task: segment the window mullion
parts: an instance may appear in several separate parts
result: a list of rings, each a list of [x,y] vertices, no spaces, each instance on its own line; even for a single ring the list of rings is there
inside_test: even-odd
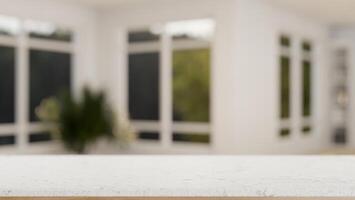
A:
[[[292,48],[292,53],[293,59],[291,64],[292,68],[292,72],[291,79],[293,80],[293,84],[291,86],[292,90],[291,97],[291,111],[292,109],[291,116],[291,122],[292,132],[294,133],[295,137],[299,137],[299,129],[301,121],[301,104],[302,102],[300,97],[302,96],[301,83],[302,78],[301,73],[301,69],[302,57],[299,50],[301,42],[300,44],[300,38],[295,37],[294,40],[294,44]]]
[[[18,140],[17,144],[20,152],[24,152],[27,146],[28,124],[28,108],[29,96],[28,98],[29,92],[29,74],[28,51],[28,38],[23,28],[21,30],[18,37],[17,51],[16,58],[16,99],[16,122],[18,129]]]
[[[171,147],[172,141],[172,41],[171,36],[165,32],[164,32],[162,36],[161,43],[162,46],[161,51],[161,66],[160,64],[161,70],[160,76],[161,82],[160,80],[161,96],[160,94],[161,102],[160,107],[161,107],[160,111],[161,121],[161,140],[163,147]]]

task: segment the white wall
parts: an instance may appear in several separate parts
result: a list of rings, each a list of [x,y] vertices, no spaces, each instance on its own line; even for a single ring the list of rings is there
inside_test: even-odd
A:
[[[213,103],[212,116],[212,147],[207,153],[231,154],[298,153],[316,153],[331,146],[328,123],[328,87],[327,83],[328,69],[328,36],[327,26],[300,15],[293,14],[280,8],[275,7],[262,0],[225,0],[221,1],[209,0],[195,0],[183,1],[179,0],[163,1],[158,0],[153,2],[122,6],[109,12],[102,12],[100,16],[100,58],[99,62],[101,67],[100,74],[102,86],[108,88],[121,111],[127,111],[126,86],[127,79],[126,75],[125,32],[128,27],[144,26],[176,20],[206,17],[212,17],[216,19],[217,29],[214,45],[214,62],[212,84]],[[293,111],[292,120],[292,133],[290,138],[281,139],[278,135],[280,124],[278,113],[278,78],[278,59],[279,55],[278,38],[281,32],[289,34],[297,41],[304,38],[312,40],[315,47],[314,61],[313,130],[310,136],[305,136],[300,132],[301,126],[301,118],[300,95],[292,97],[300,101],[293,101],[292,107]],[[293,90],[300,93],[300,69],[293,62]]]
[[[169,0],[157,0],[150,2],[125,5],[115,8],[105,10],[98,14],[94,10],[81,6],[65,4],[61,1],[35,0],[0,0],[0,14],[53,22],[71,27],[77,31],[76,39],[74,85],[76,90],[87,83],[105,88],[109,90],[113,102],[121,112],[127,112],[126,83],[126,49],[125,34],[128,27],[144,26],[178,20],[211,17],[216,20],[217,26],[213,50],[212,87],[212,143],[211,148],[188,147],[182,146],[183,151],[166,150],[153,153],[212,153],[225,154],[306,153],[317,152],[330,146],[330,137],[328,124],[328,83],[327,79],[329,66],[327,26],[300,15],[293,14],[283,9],[274,7],[261,0]],[[304,136],[298,131],[293,131],[290,138],[280,139],[278,135],[280,123],[278,116],[278,38],[280,33],[290,34],[294,39],[299,40],[304,37],[312,40],[315,46],[314,95],[314,104],[313,133],[308,136]],[[292,128],[296,130],[300,128],[300,111],[292,116]],[[293,67],[295,76],[293,90],[299,91],[299,69]],[[299,102],[293,101],[292,110],[300,110]],[[132,149],[131,152],[144,153],[141,151]]]
[[[327,52],[328,46],[327,27],[301,15],[294,15],[289,11],[266,4],[266,1],[258,0],[239,0],[235,11],[237,21],[235,25],[236,33],[236,50],[234,55],[236,64],[234,73],[236,81],[236,90],[232,93],[236,96],[234,116],[235,132],[234,138],[235,144],[235,153],[315,153],[329,146],[330,137],[328,133],[328,87],[327,82],[328,60]],[[296,43],[302,38],[310,39],[315,47],[314,69],[313,112],[313,130],[311,135],[304,137],[300,131],[301,125],[300,80],[300,63],[292,62],[292,86],[293,93],[291,111],[292,129],[291,138],[278,138],[280,123],[278,112],[279,107],[278,62],[279,53],[278,38],[281,33],[289,34]],[[298,46],[293,51],[296,57],[300,47]]]

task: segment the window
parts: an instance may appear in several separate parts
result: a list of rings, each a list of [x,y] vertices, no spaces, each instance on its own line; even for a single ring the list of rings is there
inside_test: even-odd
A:
[[[62,27],[59,27],[52,23],[35,21],[31,20],[27,20],[26,24],[26,28],[30,38],[45,39],[45,40],[58,41],[71,42],[72,40],[72,34],[70,30],[66,28]]]
[[[135,53],[130,54],[129,59],[129,108],[131,119],[138,120],[159,120],[159,58],[160,60],[159,53],[156,52],[152,53]]]
[[[306,134],[310,133],[312,129],[310,123],[310,118],[312,114],[312,44],[308,41],[303,41],[301,45],[302,59],[301,65],[302,71],[302,108],[303,124],[302,131],[305,135]]]
[[[281,120],[281,128],[279,132],[279,136],[282,137],[288,136],[291,134],[290,125],[289,119],[291,115],[291,52],[290,54],[291,46],[291,38],[285,35],[282,35],[279,39],[280,52],[279,61],[279,106],[280,104],[279,111],[279,116]]]
[[[46,132],[36,132],[38,133],[33,133],[29,134],[28,141],[30,143],[34,143],[47,142],[52,140],[52,137],[50,133]]]
[[[311,121],[312,115],[312,88],[313,48],[312,41],[296,38],[295,41],[301,41],[294,45],[292,42],[291,37],[287,35],[281,35],[279,38],[279,46],[280,50],[279,59],[279,116],[280,120],[279,135],[282,138],[290,136],[293,133],[301,133],[305,135],[309,135],[313,129]],[[291,85],[296,78],[299,79],[295,81],[296,85]],[[299,121],[299,124],[295,125],[295,121]],[[296,68],[292,68],[293,64]],[[297,54],[297,57],[292,55]],[[296,60],[292,59],[296,57]]]
[[[209,122],[210,93],[209,89],[210,79],[210,53],[209,49],[191,49],[187,50],[175,50],[173,54],[173,98],[174,102],[173,107],[174,108],[173,117],[174,121],[204,122]]]
[[[176,142],[199,143],[203,143],[201,144],[208,143],[206,144],[210,143],[210,138],[209,133],[174,133],[173,136],[173,141]]]
[[[211,77],[210,73],[212,56],[211,53],[211,42],[213,38],[215,25],[213,20],[209,19],[199,19],[195,20],[189,20],[170,22],[159,28],[155,27],[140,29],[130,30],[128,34],[129,53],[128,58],[128,72],[129,78],[128,85],[129,113],[135,127],[140,131],[138,138],[142,140],[158,140],[162,141],[164,137],[169,139],[168,144],[185,142],[190,143],[210,143],[210,109],[211,105],[210,92]],[[168,129],[161,130],[168,125]],[[161,39],[164,35],[165,39]]]
[[[1,112],[0,115],[0,123],[15,123],[15,47],[10,47],[0,46],[0,102],[0,108]]]
[[[280,132],[280,137],[286,137],[290,136],[290,129],[288,128],[284,128],[286,129],[281,129]]]
[[[51,23],[28,20],[21,21],[12,17],[0,15],[0,112],[0,145],[21,145],[25,142],[32,145],[39,142],[52,140],[50,136],[46,131],[45,128],[38,120],[35,113],[35,109],[41,102],[45,98],[56,95],[62,90],[67,90],[71,91],[72,65],[73,33],[67,28],[55,25]],[[22,138],[28,138],[27,141],[16,142]]]
[[[160,140],[159,124],[160,116],[160,51],[159,47],[160,41],[160,34],[154,32],[148,28],[149,29],[143,29],[130,31],[128,35],[129,52],[128,59],[128,87],[129,111],[130,117],[134,122],[139,132],[136,138],[143,140],[155,141]],[[149,125],[149,128],[145,127]]]
[[[160,140],[160,136],[159,132],[139,132],[138,135],[138,139],[145,140]]]
[[[16,36],[18,35],[20,26],[19,25],[19,21],[15,18],[8,16],[0,15],[0,146],[12,146],[16,145],[16,127],[15,125],[17,121],[17,96],[16,89],[18,85],[17,83],[19,79],[16,77],[17,71],[17,66],[18,62],[17,59],[18,53],[17,49]]]
[[[68,53],[62,53],[39,50],[30,49],[30,106],[30,121],[38,121],[36,115],[35,110],[40,104],[42,100],[49,97],[58,95],[62,91],[70,91],[71,79],[71,55]]]
[[[7,135],[1,135],[0,138],[0,147],[4,146],[8,146],[15,145],[16,141],[16,136],[15,138],[14,134],[9,134]]]
[[[302,103],[303,107],[302,111],[303,116],[305,116],[306,117],[311,115],[311,85],[312,87],[311,78],[312,73],[311,70],[312,64],[310,58],[311,49],[311,45],[307,42],[304,42],[302,47],[304,57],[302,63],[302,76],[303,74],[302,83],[302,92],[303,96]]]
[[[281,100],[280,115],[281,119],[286,119],[290,117],[290,81],[291,83],[290,74],[290,58],[286,56],[281,56],[280,59],[280,80],[281,84],[280,89],[280,102]]]
[[[73,61],[72,50],[73,49],[72,44],[73,34],[68,28],[58,26],[52,23],[28,20],[25,23],[25,30],[29,46],[27,50],[28,54],[28,61],[27,65],[28,69],[28,100],[27,104],[28,112],[28,122],[29,129],[27,134],[28,138],[27,142],[33,145],[38,143],[51,141],[52,140],[51,136],[39,122],[39,120],[36,115],[36,109],[44,99],[54,96],[60,95],[63,92],[72,92],[72,65]]]
[[[131,43],[149,42],[155,42],[160,40],[160,38],[159,34],[155,33],[154,33],[150,30],[136,30],[138,31],[133,31],[129,33],[128,38],[128,42]]]
[[[213,38],[214,32],[214,21],[209,19],[201,19],[197,20],[190,20],[174,22],[167,25],[167,33],[172,36],[172,80],[173,122],[173,142],[210,143],[209,133],[210,111],[210,79],[211,57],[211,47],[210,43]],[[185,130],[179,129],[179,126],[185,126]],[[195,128],[198,123],[199,128]]]

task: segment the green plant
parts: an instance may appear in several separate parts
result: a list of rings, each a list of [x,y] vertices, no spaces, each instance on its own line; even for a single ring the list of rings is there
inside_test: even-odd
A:
[[[95,92],[87,88],[85,88],[78,100],[68,93],[64,93],[59,96],[59,98],[51,98],[43,101],[37,111],[37,114],[40,119],[45,122],[51,122],[50,129],[52,133],[59,136],[66,147],[70,150],[80,154],[86,153],[89,146],[102,137],[112,138],[118,135],[116,131],[123,131],[123,129],[118,127],[116,118],[111,108],[108,104],[104,92],[101,91]]]

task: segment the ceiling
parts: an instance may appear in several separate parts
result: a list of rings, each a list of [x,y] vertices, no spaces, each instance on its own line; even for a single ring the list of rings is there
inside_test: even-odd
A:
[[[287,9],[293,11],[300,13],[307,16],[313,17],[328,23],[335,24],[344,24],[355,23],[355,0],[264,0],[269,1],[274,4]]]
[[[297,12],[301,14],[316,18],[325,22],[330,23],[355,23],[355,0],[261,0],[263,1],[267,1],[280,7],[282,7],[291,11]],[[88,6],[99,8],[105,8],[130,3],[134,3],[146,1],[156,1],[154,0],[64,0],[73,3],[78,3],[83,5]]]

